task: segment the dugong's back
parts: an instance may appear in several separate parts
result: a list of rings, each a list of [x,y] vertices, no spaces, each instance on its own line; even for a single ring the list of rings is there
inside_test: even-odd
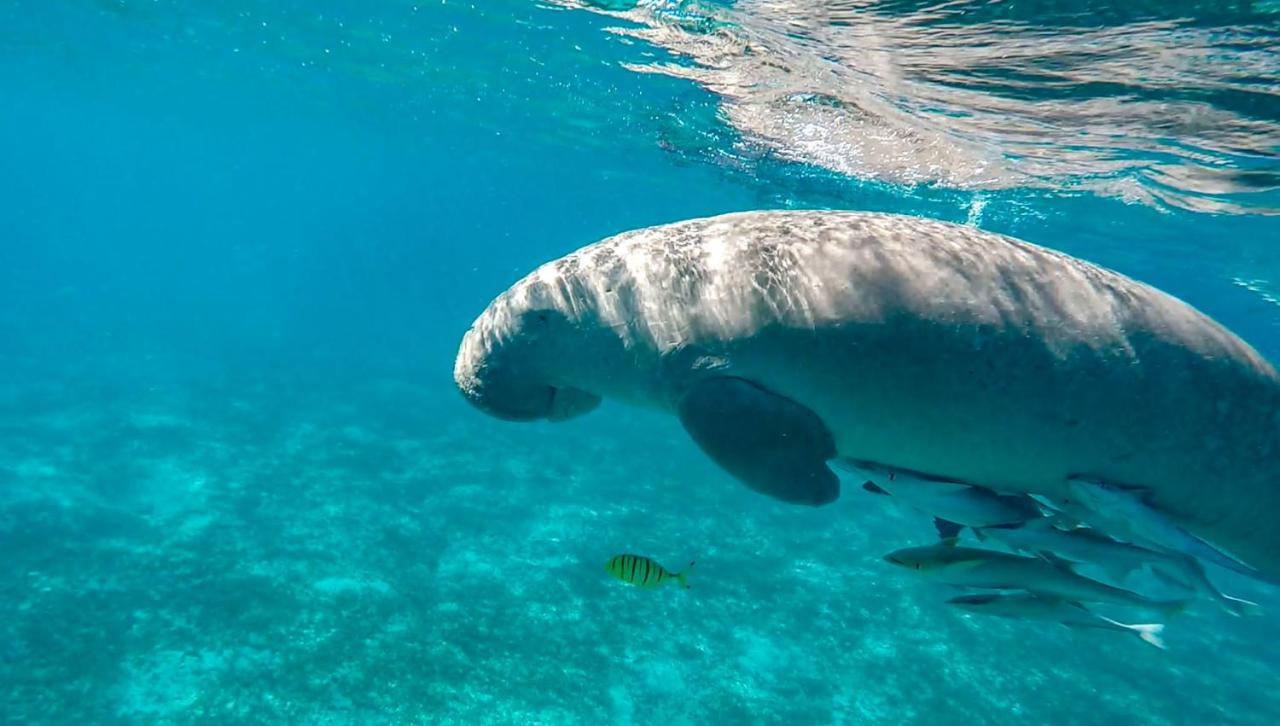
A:
[[[544,267],[507,294],[536,297],[619,342],[639,375],[621,375],[617,363],[572,373],[588,391],[671,406],[684,385],[709,371],[746,378],[813,410],[832,432],[839,454],[1015,491],[1062,495],[1066,476],[1086,475],[1149,490],[1152,503],[1186,526],[1274,575],[1280,574],[1280,529],[1273,524],[1280,507],[1280,381],[1272,367],[1244,342],[1188,305],[1139,282],[1055,252],[968,227],[895,215],[821,212],[754,212],[684,222],[625,233]]]

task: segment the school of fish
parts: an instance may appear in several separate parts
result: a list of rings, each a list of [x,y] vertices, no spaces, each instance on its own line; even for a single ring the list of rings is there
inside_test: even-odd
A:
[[[1128,608],[1170,619],[1202,596],[1235,617],[1262,612],[1255,602],[1223,593],[1207,574],[1206,564],[1268,583],[1275,583],[1207,542],[1186,531],[1143,501],[1142,492],[1080,478],[1068,486],[1068,498],[1057,501],[1037,496],[1000,494],[987,488],[860,461],[837,460],[837,468],[863,481],[862,488],[931,518],[941,541],[930,545],[899,549],[884,556],[885,561],[933,581],[972,592],[947,599],[945,604],[968,613],[1019,620],[1057,623],[1071,628],[1092,629],[1128,634],[1164,650],[1163,623],[1125,623],[1092,610],[1100,605]],[[646,590],[675,584],[688,589],[687,574],[694,563],[675,573],[645,555],[619,554],[606,561],[605,570],[616,579]],[[1173,598],[1154,598],[1131,589],[1131,581],[1145,573],[1156,584],[1179,595]],[[959,545],[965,529],[982,545],[997,545],[1003,549]],[[1096,568],[1096,578],[1077,572],[1077,568]]]
[[[900,549],[885,556],[885,561],[940,584],[973,591],[947,600],[945,604],[969,613],[1022,620],[1054,622],[1072,628],[1101,629],[1135,636],[1145,643],[1163,649],[1163,623],[1125,623],[1093,611],[1099,606],[1123,607],[1169,619],[1203,596],[1234,616],[1260,613],[1257,603],[1223,593],[1208,576],[1206,564],[1254,579],[1275,584],[1252,568],[1187,531],[1144,501],[1142,491],[1081,478],[1071,481],[1066,499],[1054,500],[1045,497],[1001,494],[983,487],[859,461],[840,460],[837,467],[860,481],[862,488],[933,519],[941,541],[932,545]],[[1158,599],[1139,593],[1132,583],[1144,573],[1150,576],[1149,584],[1179,595],[1171,599]],[[1002,548],[961,546],[958,542],[967,528],[981,545],[996,545]],[[1096,578],[1076,571],[1084,567],[1096,570]]]

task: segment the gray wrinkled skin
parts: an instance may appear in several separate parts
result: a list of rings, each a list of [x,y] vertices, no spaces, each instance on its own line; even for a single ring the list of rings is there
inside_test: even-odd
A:
[[[812,409],[831,430],[840,455],[1010,491],[1063,497],[1065,477],[1075,474],[1149,489],[1151,504],[1185,527],[1275,577],[1280,571],[1280,377],[1251,347],[1203,314],[1158,290],[1068,256],[973,228],[919,218],[866,213],[777,211],[734,214],[626,232],[542,266],[494,300],[463,338],[454,377],[463,394],[482,410],[507,419],[570,418],[608,397],[673,411],[684,389],[701,376],[737,375]]]

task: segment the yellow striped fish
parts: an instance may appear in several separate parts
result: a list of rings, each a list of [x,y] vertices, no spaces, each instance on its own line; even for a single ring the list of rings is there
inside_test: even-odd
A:
[[[605,570],[618,579],[636,586],[650,588],[663,586],[673,581],[678,582],[682,587],[689,588],[686,580],[689,569],[695,563],[691,561],[684,571],[676,573],[670,572],[648,557],[630,554],[622,554],[612,557],[606,564]]]

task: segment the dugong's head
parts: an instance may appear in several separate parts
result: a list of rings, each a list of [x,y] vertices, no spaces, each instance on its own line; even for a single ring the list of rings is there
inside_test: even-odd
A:
[[[529,284],[516,286],[495,299],[464,336],[455,362],[454,377],[457,386],[468,401],[481,410],[498,418],[513,421],[551,420],[558,421],[573,418],[593,410],[601,401],[600,396],[577,387],[570,381],[574,358],[590,354],[583,348],[581,324],[573,321],[556,305],[551,304]]]

